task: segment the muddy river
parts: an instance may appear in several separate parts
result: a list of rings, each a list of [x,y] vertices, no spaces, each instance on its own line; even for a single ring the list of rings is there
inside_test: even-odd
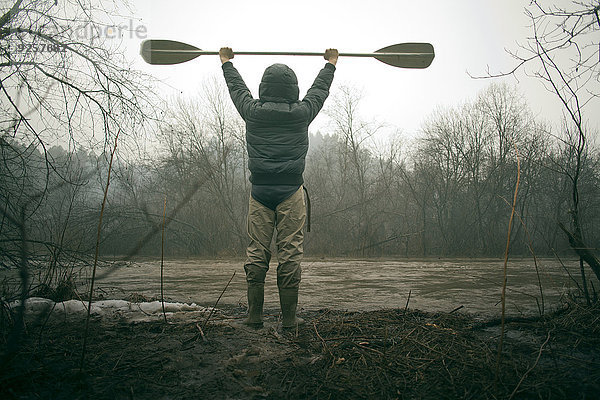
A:
[[[461,311],[486,315],[497,315],[500,311],[503,260],[447,260],[439,259],[417,260],[308,260],[304,261],[300,297],[300,307],[306,309],[331,308],[345,310],[371,310],[381,308],[404,308],[410,295],[409,307],[429,311],[451,311],[462,306]],[[220,260],[179,259],[164,261],[164,291],[166,299],[213,305],[234,273],[234,278],[220,300],[220,304],[234,306],[245,302],[245,278],[242,260]],[[151,297],[160,296],[160,260],[144,260],[114,269],[100,269],[96,287],[110,298],[122,298],[134,292]],[[534,262],[529,258],[509,262],[506,309],[509,315],[535,315],[542,300]],[[558,260],[538,260],[539,273],[546,312],[559,306],[560,297],[576,286]],[[265,309],[278,309],[276,279],[276,261],[272,262],[267,278],[265,293]],[[566,267],[575,279],[580,280],[578,261],[565,261]]]

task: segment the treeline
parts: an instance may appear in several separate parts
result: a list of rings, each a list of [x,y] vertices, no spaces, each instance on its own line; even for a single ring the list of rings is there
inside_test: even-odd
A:
[[[305,254],[311,256],[502,256],[514,197],[518,181],[511,253],[526,255],[533,251],[538,255],[571,254],[568,243],[557,223],[569,224],[575,146],[568,124],[557,130],[534,118],[515,87],[493,84],[475,98],[458,107],[435,110],[423,124],[418,138],[408,141],[385,125],[367,121],[360,115],[360,98],[355,90],[342,86],[329,100],[325,111],[329,123],[327,131],[312,133],[305,180],[312,206],[311,232],[306,235]],[[103,256],[155,256],[160,254],[163,219],[166,256],[243,256],[247,240],[245,221],[249,191],[243,126],[220,82],[208,83],[197,99],[175,99],[154,131],[160,145],[151,151],[115,158],[103,220],[100,251]],[[5,138],[1,139],[0,196],[5,217],[0,225],[0,246],[4,266],[18,265],[23,232],[5,218],[23,219],[30,252],[44,262],[55,263],[93,253],[103,191],[107,182],[108,153],[68,152],[57,146],[44,152]],[[600,186],[597,151],[588,146],[577,181],[582,229],[588,243],[599,248]]]
[[[331,115],[336,129],[310,156],[306,180],[313,196],[315,227],[307,247],[318,254],[431,256],[498,256],[504,253],[511,208],[518,178],[519,184],[516,200],[516,218],[512,235],[512,253],[525,255],[533,251],[545,255],[564,254],[569,245],[558,227],[558,221],[568,225],[569,202],[572,191],[575,144],[567,126],[559,134],[534,119],[518,92],[513,87],[493,84],[475,99],[459,107],[434,111],[423,125],[421,135],[411,146],[394,138],[380,149],[370,146],[370,139],[376,135],[377,125],[364,123],[357,114],[358,98],[345,89],[334,103]],[[599,195],[598,154],[588,148],[579,180],[580,215],[588,243],[598,244]]]

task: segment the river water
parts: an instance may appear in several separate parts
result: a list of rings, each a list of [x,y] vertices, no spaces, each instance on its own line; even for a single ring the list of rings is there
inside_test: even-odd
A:
[[[303,264],[299,307],[312,310],[327,308],[364,311],[382,308],[404,308],[408,302],[408,307],[429,311],[451,311],[462,306],[461,311],[488,316],[499,315],[503,270],[503,260],[462,259],[390,260],[306,259]],[[246,286],[242,260],[173,259],[164,262],[164,299],[197,303],[203,305],[213,305],[235,272],[235,276],[220,300],[221,305],[234,306],[246,302],[245,294]],[[539,277],[543,292],[542,296],[534,262],[529,258],[508,262],[506,308],[508,315],[532,315],[537,313],[543,297],[545,311],[551,311],[560,305],[560,297],[576,286],[565,269],[576,279],[580,281],[578,261],[573,260],[563,261],[565,266],[553,259],[538,260]],[[160,260],[143,260],[118,268],[100,269],[96,287],[110,298],[120,298],[135,293],[157,298],[160,294]],[[265,292],[265,309],[278,309],[275,259],[267,276]]]

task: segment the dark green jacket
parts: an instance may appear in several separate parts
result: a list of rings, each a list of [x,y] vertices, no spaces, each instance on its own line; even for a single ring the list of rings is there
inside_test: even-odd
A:
[[[227,62],[222,65],[224,75],[233,103],[246,124],[246,137],[249,160],[248,166],[251,173],[250,180],[254,185],[300,185],[304,182],[302,175],[305,168],[305,159],[308,149],[308,127],[321,109],[329,93],[335,70],[335,66],[328,62],[321,70],[303,100],[299,102],[299,90],[296,76],[290,68],[282,64],[274,64],[266,69],[259,87],[259,99],[254,99],[242,78],[231,62]]]

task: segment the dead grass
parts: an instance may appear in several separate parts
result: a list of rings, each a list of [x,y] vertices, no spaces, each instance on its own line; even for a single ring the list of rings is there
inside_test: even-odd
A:
[[[269,317],[264,329],[252,330],[238,323],[242,310],[232,309],[216,317],[206,327],[203,340],[196,325],[203,321],[186,321],[168,325],[163,322],[132,324],[121,321],[91,320],[85,371],[78,370],[84,320],[50,318],[45,326],[29,323],[24,345],[12,360],[3,360],[0,378],[0,399],[28,398],[77,399],[185,398],[358,399],[372,398],[440,399],[546,398],[559,399],[593,399],[600,393],[600,307],[568,303],[561,311],[543,319],[508,321],[499,380],[494,384],[497,344],[500,329],[495,321],[482,321],[465,314],[431,313],[400,309],[357,313],[323,310],[303,313],[308,323],[296,332],[278,331],[276,315]]]

